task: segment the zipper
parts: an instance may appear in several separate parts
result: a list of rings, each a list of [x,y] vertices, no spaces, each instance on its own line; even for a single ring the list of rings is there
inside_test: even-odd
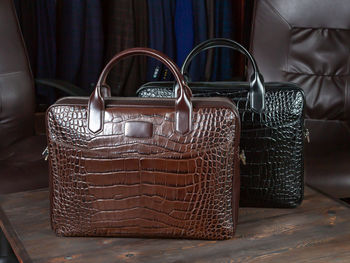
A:
[[[239,158],[244,166],[245,164],[246,166],[246,158],[244,150],[243,149],[239,155]]]
[[[48,159],[49,154],[48,147],[46,147],[42,153],[42,155],[45,161],[49,160]]]
[[[310,133],[308,129],[306,128],[304,129],[304,133],[305,139],[306,139],[309,144],[310,142]]]

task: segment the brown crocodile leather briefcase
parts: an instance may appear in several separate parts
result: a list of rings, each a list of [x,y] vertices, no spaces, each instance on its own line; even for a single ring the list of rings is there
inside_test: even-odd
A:
[[[157,51],[145,48],[132,48],[117,54],[105,67],[90,98],[75,97],[62,98],[47,110],[47,132],[50,173],[51,224],[58,236],[99,236],[184,238],[207,239],[227,239],[233,237],[237,221],[239,197],[239,145],[240,123],[236,107],[227,98],[192,98],[192,94],[178,68],[169,58]],[[158,59],[170,69],[178,83],[175,99],[139,98],[112,98],[105,82],[108,73],[114,64],[127,56],[145,55]]]

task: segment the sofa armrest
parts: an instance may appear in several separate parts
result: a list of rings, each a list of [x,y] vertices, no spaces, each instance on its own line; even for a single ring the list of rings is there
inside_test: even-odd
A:
[[[35,79],[35,84],[43,85],[46,86],[51,87],[55,89],[59,90],[71,96],[88,96],[89,94],[88,92],[78,87],[73,84],[66,81],[55,79]]]

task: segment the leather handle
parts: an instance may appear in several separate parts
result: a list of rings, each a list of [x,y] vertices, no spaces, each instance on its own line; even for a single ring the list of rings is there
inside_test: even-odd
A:
[[[188,133],[192,128],[192,106],[191,99],[192,95],[191,91],[187,85],[184,78],[179,69],[171,59],[161,52],[148,48],[131,48],[123,51],[114,56],[104,68],[98,80],[96,87],[90,97],[88,105],[88,127],[91,132],[96,133],[102,131],[103,127],[104,113],[105,109],[104,96],[109,94],[106,91],[106,79],[110,71],[115,64],[121,60],[127,57],[139,55],[144,55],[155,58],[165,64],[173,74],[178,84],[176,89],[175,112],[175,121],[176,131],[182,134]]]
[[[264,81],[262,76],[259,71],[257,64],[254,58],[243,46],[236,42],[232,40],[223,38],[214,38],[203,42],[196,46],[189,54],[186,58],[181,69],[182,74],[188,79],[188,68],[192,59],[196,56],[201,52],[213,48],[221,47],[230,48],[235,50],[245,55],[249,60],[252,65],[253,69],[253,73],[250,79],[250,89],[249,93],[250,103],[252,110],[259,113],[263,111],[265,107],[265,92]]]

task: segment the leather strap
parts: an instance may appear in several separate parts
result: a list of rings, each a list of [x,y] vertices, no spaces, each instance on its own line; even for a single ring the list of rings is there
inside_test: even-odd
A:
[[[182,134],[188,133],[192,128],[192,105],[191,100],[192,94],[190,89],[187,85],[184,78],[176,64],[168,57],[161,52],[148,48],[131,48],[123,51],[114,56],[105,67],[102,72],[97,83],[96,87],[90,97],[88,105],[88,127],[91,132],[96,133],[102,131],[103,125],[105,106],[104,99],[105,95],[110,95],[108,91],[108,87],[106,84],[106,79],[110,71],[115,64],[124,58],[139,55],[144,55],[155,58],[165,64],[173,74],[178,84],[176,89],[175,112],[175,126],[176,131]]]
[[[182,74],[184,75],[187,80],[189,80],[188,73],[188,68],[192,59],[196,56],[201,52],[212,48],[223,47],[230,48],[240,52],[246,56],[249,60],[252,65],[253,73],[250,79],[250,90],[249,94],[250,102],[251,109],[259,113],[263,111],[265,107],[265,90],[263,77],[260,73],[256,62],[252,55],[241,45],[233,40],[221,38],[213,38],[215,39],[210,39],[201,43],[194,48],[186,58],[181,69]]]

